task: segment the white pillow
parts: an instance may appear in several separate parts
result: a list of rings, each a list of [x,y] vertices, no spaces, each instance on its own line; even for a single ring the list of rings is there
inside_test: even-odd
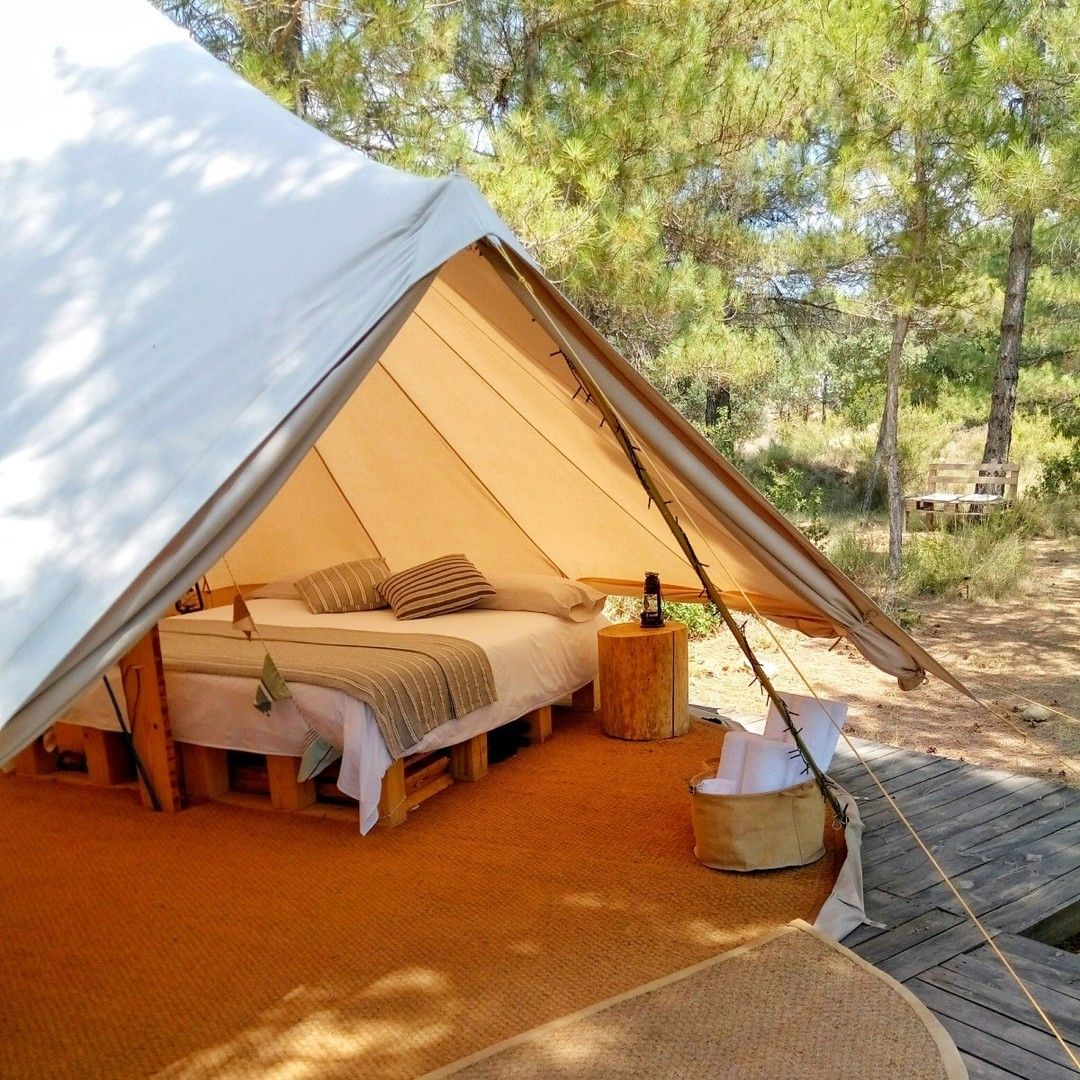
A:
[[[478,608],[541,612],[575,622],[584,622],[593,618],[602,611],[606,598],[604,594],[578,581],[551,575],[525,574],[485,574],[495,591],[494,595],[478,600],[474,606]]]
[[[245,594],[245,599],[303,599],[295,586],[295,581],[305,575],[297,574],[286,578],[272,581],[253,589]]]

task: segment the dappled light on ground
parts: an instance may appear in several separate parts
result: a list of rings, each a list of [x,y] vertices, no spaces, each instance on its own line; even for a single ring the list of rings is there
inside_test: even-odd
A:
[[[1034,572],[1019,594],[997,603],[958,600],[925,602],[918,605],[919,621],[910,632],[980,697],[1008,714],[1020,731],[934,679],[913,693],[900,692],[895,681],[866,663],[848,643],[808,639],[778,628],[777,636],[819,694],[851,703],[849,732],[875,741],[1076,784],[1079,774],[1062,767],[1063,756],[1080,769],[1080,723],[1053,714],[1045,721],[1032,725],[1020,715],[1028,698],[1080,718],[1080,542],[1032,541]],[[766,705],[734,645],[722,635],[714,641],[691,645],[691,700],[727,711],[764,716]],[[775,670],[778,689],[806,693],[802,680],[762,629],[748,627],[755,649]]]
[[[0,848],[5,910],[0,949],[5,968],[5,1018],[0,1037],[5,1076],[96,1077],[241,1078],[408,1077],[727,950],[798,916],[812,920],[832,887],[842,856],[840,834],[831,832],[829,854],[813,867],[740,875],[708,871],[694,861],[686,780],[719,751],[719,731],[696,722],[688,736],[661,743],[628,743],[603,737],[594,716],[558,719],[552,742],[522,751],[477,783],[455,785],[412,815],[404,827],[359,837],[350,823],[207,803],[170,817],[141,811],[129,792],[91,789],[74,783],[0,778],[0,812],[7,827]]]

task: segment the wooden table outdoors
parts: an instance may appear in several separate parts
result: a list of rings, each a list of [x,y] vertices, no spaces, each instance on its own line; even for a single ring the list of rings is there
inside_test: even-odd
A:
[[[609,736],[632,740],[666,739],[683,735],[689,730],[688,675],[688,632],[685,624],[670,621],[660,628],[643,628],[636,623],[615,624],[603,628],[598,632],[599,676],[602,730]]]

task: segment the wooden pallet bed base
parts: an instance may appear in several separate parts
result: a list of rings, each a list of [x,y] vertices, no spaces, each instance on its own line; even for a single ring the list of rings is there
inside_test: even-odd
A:
[[[179,743],[188,798],[219,799],[231,792],[268,796],[274,809],[295,812],[302,811],[321,801],[356,805],[356,801],[342,792],[336,785],[336,770],[333,766],[316,778],[304,781],[297,780],[300,758],[282,755],[236,755],[225,750],[192,744]],[[403,823],[409,812],[456,781],[476,781],[487,773],[487,734],[483,733],[450,748],[400,759],[392,764],[382,780],[379,825],[394,826]]]
[[[452,748],[449,754],[435,755],[417,755],[415,759],[407,758],[396,760],[387,771],[383,779],[379,805],[379,826],[394,827],[405,822],[409,812],[454,783],[456,779],[477,779],[487,771],[487,735],[485,733]],[[456,759],[460,763],[463,755],[478,762],[482,757],[483,771],[474,776],[454,775],[452,762]]]
[[[241,754],[217,748],[175,741],[175,753],[179,757],[182,795],[191,799],[230,799],[232,795],[268,797],[273,810],[302,813],[320,802],[356,806],[356,801],[337,788],[335,765],[313,780],[297,781],[300,759],[294,756]],[[449,748],[403,758],[393,763],[383,778],[379,807],[379,825],[390,828],[404,823],[409,812],[456,782],[475,782],[488,773],[488,734],[482,733]],[[78,749],[84,754],[89,782],[107,786],[130,782],[134,777],[132,759],[122,734],[60,723],[53,728],[60,746]],[[55,773],[57,754],[45,750],[42,740],[38,739],[14,759],[16,776],[40,776]],[[531,744],[539,745],[553,736],[553,707],[548,704],[524,715]],[[573,692],[570,709],[580,712],[595,712],[599,703],[594,681]]]
[[[187,796],[196,799],[220,799],[231,793],[268,796],[273,809],[294,812],[306,810],[318,801],[356,806],[356,801],[337,788],[334,766],[315,779],[298,781],[300,758],[281,755],[243,755],[240,763],[229,751],[191,744],[177,743],[183,763]],[[404,823],[409,812],[457,781],[476,781],[487,773],[487,733],[482,733],[462,743],[440,751],[410,756],[393,763],[382,780],[379,825],[390,827]]]
[[[910,529],[916,521],[929,529],[942,524],[955,525],[986,520],[989,516],[1014,504],[1018,496],[1019,465],[1012,463],[933,463],[929,466],[925,491],[922,495],[905,497],[905,528]],[[994,501],[987,501],[975,493],[991,487]]]
[[[54,738],[59,750],[76,752],[84,758],[85,766],[84,773],[86,781],[97,786],[114,786],[131,782],[135,779],[134,764],[125,739],[119,732],[106,731],[64,723],[54,725]],[[58,753],[45,749],[43,740],[39,737],[13,760],[15,775],[26,777],[50,775],[58,771]]]
[[[220,798],[232,791],[269,796],[274,809],[302,811],[320,801],[356,804],[336,787],[333,767],[314,780],[298,782],[299,758],[266,754],[265,780],[253,779],[250,768],[241,778],[229,766],[228,751],[177,742],[183,765],[186,792],[189,798]],[[383,777],[379,807],[379,825],[392,828],[403,823],[414,809],[455,782],[474,782],[488,773],[488,733],[482,733],[447,749],[403,758],[393,763]],[[535,709],[523,716],[532,745],[539,745],[552,736],[552,705]],[[576,711],[594,712],[598,703],[594,681],[573,692],[571,708]]]

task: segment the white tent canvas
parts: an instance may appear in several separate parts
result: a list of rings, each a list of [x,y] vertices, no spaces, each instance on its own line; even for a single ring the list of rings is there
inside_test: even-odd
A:
[[[604,392],[679,507],[683,525],[726,601],[817,635],[845,635],[875,664],[912,688],[929,672],[951,677],[835,568],[667,405],[546,280],[482,197],[460,177],[433,182],[382,167],[331,141],[252,89],[141,0],[64,1],[45,10],[23,5],[7,16],[18,49],[0,71],[5,114],[0,142],[0,291],[6,316],[0,330],[0,761],[27,745],[200,575],[250,584],[377,552],[395,569],[449,551],[463,551],[490,569],[558,573],[628,592],[646,569],[659,570],[672,594],[699,595],[701,585],[592,405],[581,394],[564,356],[568,349]]]

